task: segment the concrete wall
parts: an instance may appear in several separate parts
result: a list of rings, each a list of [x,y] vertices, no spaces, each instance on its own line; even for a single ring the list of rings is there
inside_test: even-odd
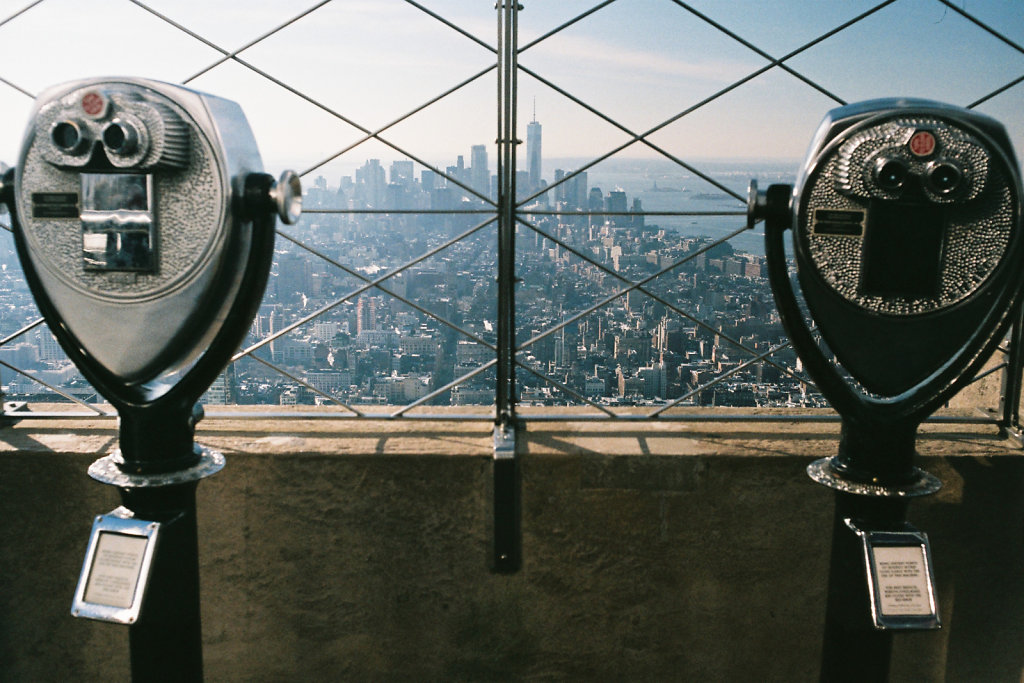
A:
[[[521,438],[524,567],[512,576],[487,572],[490,431],[488,424],[207,420],[200,441],[226,452],[227,468],[198,487],[206,673],[209,681],[466,680],[815,680],[818,671],[833,494],[808,480],[803,470],[813,457],[834,454],[837,426],[791,422],[643,425],[531,424]],[[70,618],[69,608],[93,516],[118,505],[117,491],[89,480],[84,470],[116,443],[111,422],[23,422],[0,433],[0,681],[128,680],[127,627]],[[930,426],[918,442],[924,465],[946,483],[941,493],[912,503],[909,518],[931,536],[944,630],[896,636],[893,679],[1019,681],[1024,670],[1024,460],[1015,444],[1000,439],[992,427]]]

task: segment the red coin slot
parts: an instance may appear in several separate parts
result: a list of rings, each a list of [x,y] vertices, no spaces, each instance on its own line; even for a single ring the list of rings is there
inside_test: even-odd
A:
[[[936,141],[934,135],[928,131],[917,131],[911,138],[908,144],[909,149],[915,156],[922,157],[928,156],[934,152],[936,147]]]
[[[104,96],[96,92],[89,92],[84,95],[81,100],[81,106],[86,115],[93,117],[101,115],[104,111],[106,103]]]

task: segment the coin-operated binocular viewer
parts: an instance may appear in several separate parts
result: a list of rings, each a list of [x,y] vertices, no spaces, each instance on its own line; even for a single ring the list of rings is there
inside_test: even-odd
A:
[[[884,680],[888,668],[892,630],[940,627],[928,538],[905,521],[907,500],[939,490],[939,480],[915,467],[915,437],[919,423],[974,377],[1001,340],[1019,307],[1024,276],[1024,237],[1021,233],[1021,182],[1009,139],[1000,123],[978,113],[930,101],[891,99],[844,106],[829,112],[817,132],[795,186],[774,185],[761,192],[751,183],[749,220],[764,218],[769,276],[782,321],[805,368],[843,420],[838,455],[812,463],[807,470],[812,479],[837,491],[822,680]],[[783,236],[790,227],[800,291],[812,324],[808,324],[790,281]]]
[[[53,87],[37,98],[15,169],[4,176],[0,196],[11,211],[17,249],[31,290],[46,322],[71,360],[119,413],[119,450],[93,464],[90,476],[120,489],[123,506],[95,520],[72,609],[73,615],[130,624],[132,675],[136,680],[197,679],[202,677],[195,500],[197,481],[222,469],[224,456],[193,443],[195,424],[203,416],[197,401],[225,366],[248,331],[265,288],[273,253],[275,214],[291,224],[302,209],[299,178],[287,171],[277,183],[263,171],[256,143],[241,108],[232,102],[169,84],[133,78],[83,80]]]

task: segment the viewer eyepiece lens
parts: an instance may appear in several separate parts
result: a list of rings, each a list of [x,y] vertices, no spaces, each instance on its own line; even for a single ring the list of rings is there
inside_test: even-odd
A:
[[[104,146],[112,153],[125,155],[130,154],[135,150],[136,146],[137,136],[133,127],[129,124],[119,120],[115,120],[104,128],[102,136]]]
[[[879,159],[876,164],[875,173],[875,179],[877,183],[882,189],[891,191],[898,189],[903,186],[908,173],[908,169],[905,163],[898,159]]]
[[[931,187],[936,193],[945,195],[954,192],[960,184],[963,177],[962,171],[954,164],[947,162],[941,162],[936,164],[929,170],[928,177],[929,183]]]
[[[63,121],[54,125],[51,131],[51,138],[55,145],[63,151],[68,152],[74,152],[80,145],[82,141],[82,137],[78,126],[73,121]]]

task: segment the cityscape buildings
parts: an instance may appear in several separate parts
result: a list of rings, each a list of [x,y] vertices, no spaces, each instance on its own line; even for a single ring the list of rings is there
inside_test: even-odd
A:
[[[551,186],[527,207],[517,230],[518,289],[516,293],[519,401],[527,405],[571,405],[591,402],[612,406],[654,404],[755,406],[823,405],[821,398],[790,371],[798,362],[788,349],[765,276],[763,255],[713,240],[711,225],[699,214],[732,198],[645,179],[637,192],[589,185],[597,169],[554,168],[550,184],[542,177],[541,124],[535,120],[527,125],[527,171],[516,176],[531,194]],[[493,404],[494,371],[480,369],[494,358],[496,303],[494,209],[482,199],[496,196],[496,179],[490,174],[487,145],[472,145],[467,166],[462,155],[442,175],[406,160],[367,159],[351,176],[307,180],[304,218],[277,243],[273,273],[246,346],[257,345],[252,355],[236,361],[204,397],[207,403],[397,405],[422,400],[432,405]],[[5,368],[2,382],[9,398],[54,400],[56,390],[89,401],[101,400],[66,358],[44,327],[0,348],[0,360],[40,381]],[[18,262],[9,243],[0,254],[0,331],[6,336],[26,325],[32,308]],[[680,209],[680,216],[644,216],[644,203],[668,198]],[[750,359],[781,346],[763,362]],[[647,173],[641,163],[630,175]]]

